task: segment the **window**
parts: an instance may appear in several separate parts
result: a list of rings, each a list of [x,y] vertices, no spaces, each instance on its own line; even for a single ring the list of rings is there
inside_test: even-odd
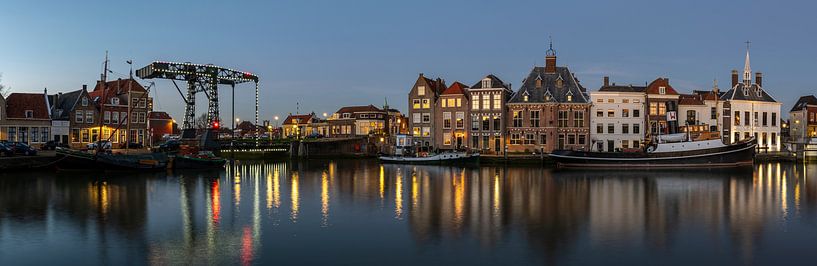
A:
[[[512,133],[511,135],[510,144],[515,145],[521,144],[520,134],[518,133]]]
[[[658,103],[652,102],[649,105],[649,115],[657,115],[658,113],[657,108],[658,110]]]
[[[604,101],[604,99],[600,98],[598,98],[597,101],[599,103],[603,103]]]
[[[480,125],[478,117],[472,116],[472,131],[478,131],[480,129]]]
[[[89,98],[83,97],[81,101],[83,103],[81,103],[83,107],[87,107],[89,102],[88,99]]]
[[[493,119],[493,126],[495,131],[499,131],[502,130],[501,117],[497,116],[494,116]]]
[[[147,106],[147,100],[146,98],[143,98],[139,99],[138,109],[139,108],[146,108]]]
[[[535,139],[534,134],[530,133],[527,133],[526,135],[525,133],[524,144],[529,145],[534,145],[535,143]]]
[[[426,109],[430,108],[430,100],[428,99],[422,99],[422,108]]]
[[[597,123],[596,130],[596,132],[600,134],[604,133],[603,130],[603,125],[604,127],[603,123]]]
[[[640,134],[640,125],[638,124],[633,124],[633,128],[632,133],[635,134]],[[635,148],[635,145],[634,146]]]
[[[584,112],[582,111],[574,111],[573,126],[576,127],[584,127]]]
[[[420,99],[415,99],[411,102],[413,103],[412,106],[413,109],[419,109],[421,108]]]
[[[430,118],[430,113],[423,113],[422,116],[422,122],[425,123],[429,123],[431,121]]]
[[[607,117],[614,117],[615,115],[615,111],[612,109],[608,109],[607,113]]]
[[[76,111],[75,114],[75,122],[78,123],[83,123],[84,119],[84,112],[82,111]]]
[[[629,124],[622,124],[622,134],[629,134]]]
[[[547,135],[545,134],[541,134],[540,137],[540,144],[543,145],[547,144]]]
[[[478,148],[479,146],[479,138],[475,137],[473,138],[472,139],[472,143],[473,141],[472,146],[474,148]]]
[[[567,100],[568,102],[572,102],[572,95],[567,95]]]
[[[629,141],[625,140],[622,140],[622,148],[625,149],[629,148]]]
[[[739,111],[735,111],[734,114],[734,125],[737,126],[741,125],[741,118],[740,113]]]
[[[715,107],[711,107],[710,114],[710,118],[713,119],[717,119],[717,108]]]
[[[626,118],[629,117],[629,109],[622,109],[622,117]]]
[[[456,101],[456,107],[461,107],[462,105],[461,98],[457,98]]]
[[[491,95],[484,94],[486,95],[482,95],[482,109],[483,109],[487,110],[491,108],[490,103],[491,105],[490,96]]]
[[[490,124],[489,117],[485,116],[483,117],[482,118],[482,128],[484,131],[488,131],[490,126]]]
[[[639,103],[642,102],[638,99],[635,99],[634,98],[633,103]]]
[[[610,100],[609,98],[607,102],[610,103],[614,103],[614,99],[611,98]]]
[[[608,133],[610,134],[614,134],[615,132],[615,125],[613,123],[609,123],[608,126]]]
[[[447,101],[448,102],[446,99],[442,99],[440,100],[441,104],[441,107],[448,107]]]
[[[417,94],[418,96],[422,96],[425,95],[425,86],[418,86],[417,89]]]
[[[768,114],[767,112],[763,112],[762,115],[762,126],[766,127],[767,125],[768,127]]]
[[[629,99],[622,99],[622,103],[629,103]]]
[[[773,146],[777,145],[777,134],[774,132],[772,132],[771,135],[771,145]]]
[[[111,122],[114,124],[119,124],[119,112],[113,112],[111,115]]]
[[[666,94],[666,87],[662,87],[664,86],[660,87],[659,88],[659,94]]]
[[[600,110],[597,110],[596,115],[597,113],[597,117],[603,117],[604,115],[604,111]]]
[[[17,141],[17,135],[16,130],[17,128],[13,126],[9,127],[8,126],[7,131],[8,141]]]
[[[111,115],[110,111],[105,111],[103,117],[103,123],[106,124],[110,124],[111,120]]]
[[[540,115],[539,117],[540,111],[538,110],[534,110],[530,111],[530,126],[533,127],[539,127],[540,125]]]
[[[422,136],[425,137],[429,137],[430,135],[430,127],[422,127]]]
[[[443,128],[446,129],[450,129],[451,127],[451,121],[452,117],[450,112],[443,112]]]
[[[492,96],[493,100],[493,106],[492,106],[494,110],[498,110],[501,109],[501,102],[502,104],[501,97],[503,97],[499,94],[495,94]]]
[[[94,123],[94,112],[91,110],[87,110],[86,113],[86,119],[85,117],[86,123],[90,123],[90,124]]]
[[[90,142],[90,137],[88,129],[82,129],[81,134],[82,138],[82,142],[86,143],[89,142]]]
[[[745,126],[749,126],[750,124],[750,113],[749,111],[745,111],[744,114],[745,115],[744,124]]]
[[[640,110],[638,109],[634,109],[633,112],[633,117],[637,117],[636,118],[640,117]]]
[[[658,106],[658,115],[666,115],[666,111],[667,107],[666,103],[659,103]]]
[[[40,135],[39,132],[39,128],[37,127],[32,127],[30,128],[31,134],[31,142],[38,142],[39,140]]]
[[[480,86],[483,88],[489,88],[491,87],[490,83],[490,79],[486,78],[487,79],[483,79],[481,82],[482,85]]]
[[[420,127],[413,127],[412,133],[413,131],[413,136],[418,137],[422,136],[420,134]]]
[[[127,124],[129,119],[128,120],[127,113],[125,112],[121,112],[120,115],[121,121],[122,119],[122,124]]]
[[[523,116],[522,111],[513,111],[513,127],[522,127],[522,122]]]
[[[773,127],[777,126],[777,113],[773,112],[771,114],[771,124]],[[774,136],[773,137],[774,139]]]
[[[452,144],[451,137],[452,139],[452,134],[450,133],[444,133],[443,136],[443,145],[450,145]]]
[[[25,110],[25,118],[29,119],[32,118],[33,118],[33,110]]]
[[[578,144],[581,145],[585,145],[586,143],[586,136],[582,134],[580,135],[578,135]]]
[[[759,112],[754,112],[754,116],[753,123],[754,126],[758,126],[759,124]]]
[[[415,123],[421,123],[422,119],[421,121],[421,113],[413,113],[412,116],[412,122]]]
[[[739,141],[740,139],[740,133],[738,132],[734,132],[734,137],[733,142]]]
[[[474,94],[473,96],[472,94],[472,98],[471,109],[473,110],[477,110],[480,108],[479,103],[480,103],[479,100],[480,95]]]
[[[575,145],[576,143],[576,135],[574,134],[569,134],[567,135],[568,139],[568,144],[571,145]]]
[[[558,142],[557,144],[559,149],[564,149],[565,141],[565,134],[559,134],[558,137]]]
[[[639,148],[640,146],[639,141],[635,140],[633,140],[632,143],[632,147],[635,148]]]
[[[568,125],[568,111],[567,111],[562,110],[558,111],[558,127],[567,127]]]
[[[762,136],[761,140],[762,146],[767,146],[768,144],[768,136],[766,132],[763,132],[761,136]]]
[[[692,125],[697,124],[697,112],[694,110],[687,110],[687,114],[686,112],[687,118],[687,124]]]
[[[457,112],[456,115],[456,128],[461,129],[465,128],[464,127],[464,112]]]
[[[71,129],[71,134],[70,138],[72,143],[76,143],[80,141],[80,129]]]

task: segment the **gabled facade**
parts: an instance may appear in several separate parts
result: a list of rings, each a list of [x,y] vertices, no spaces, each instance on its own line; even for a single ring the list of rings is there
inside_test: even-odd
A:
[[[743,76],[743,80],[738,82],[738,70],[732,70],[732,88],[721,96],[721,100],[727,102],[731,116],[731,122],[729,127],[724,126],[723,136],[727,142],[732,143],[752,137],[756,138],[760,151],[780,151],[781,145],[780,141],[781,125],[781,103],[772,98],[762,86],[762,73],[755,73],[755,81],[752,80],[748,49],[747,51]]]
[[[408,117],[409,121],[408,126],[413,137],[413,146],[421,151],[431,151],[435,148],[434,131],[434,123],[435,119],[437,102],[438,98],[447,87],[442,79],[438,78],[434,80],[427,78],[421,73],[412,87],[408,95]]]
[[[286,117],[282,124],[283,132],[283,138],[289,138],[298,139],[318,134],[325,136],[328,134],[329,129],[327,121],[319,118],[314,113],[307,114],[291,114]]]
[[[3,118],[0,125],[0,129],[3,133],[0,139],[12,142],[23,142],[36,147],[47,142],[51,139],[51,122],[50,111],[48,107],[47,90],[43,93],[11,93],[4,101],[5,108],[0,114]]]
[[[161,111],[153,111],[148,114],[148,125],[151,137],[149,146],[153,146],[158,143],[165,139],[166,136],[174,135],[174,129],[176,126],[174,120],[167,112]]]
[[[506,122],[507,118],[506,109],[506,103],[513,92],[509,84],[506,84],[496,76],[492,75],[488,75],[479,81],[468,89],[468,96],[470,99],[470,128],[471,148],[485,154],[502,154],[505,143]]]
[[[603,86],[597,91],[591,92],[592,105],[590,115],[590,130],[591,150],[596,151],[614,152],[620,150],[639,149],[645,140],[645,121],[646,87],[641,86],[609,84],[609,78],[605,76]]]
[[[534,67],[523,82],[522,86],[511,96],[507,104],[508,114],[507,124],[509,137],[508,152],[543,152],[548,153],[556,149],[589,150],[589,117],[590,103],[585,89],[567,67],[557,67],[556,62],[556,54],[552,48],[547,51],[544,67]]]
[[[801,96],[789,112],[789,123],[791,142],[796,143],[807,143],[813,138],[817,138],[817,98],[813,95]]]
[[[469,107],[468,87],[460,82],[454,82],[451,86],[444,90],[440,95],[434,108],[435,112],[433,119],[433,139],[434,147],[441,150],[461,150],[469,147],[469,135],[466,127]]]
[[[679,94],[669,83],[669,78],[658,78],[648,84],[645,90],[646,95],[647,119],[648,127],[647,134],[647,139],[654,139],[656,136],[670,134],[674,134],[679,132],[678,110]]]
[[[372,105],[367,106],[354,106],[342,107],[331,116],[328,120],[329,128],[329,132],[328,136],[336,138],[353,137],[368,136],[371,134],[376,134],[383,135],[387,133],[389,118],[388,112]]]
[[[153,99],[147,95],[147,90],[136,81],[132,79],[121,79],[113,81],[98,82],[93,90],[87,94],[95,105],[96,111],[90,115],[96,116],[91,123],[87,122],[88,112],[84,124],[95,124],[96,128],[90,127],[90,143],[99,140],[109,140],[117,147],[124,147],[127,142],[147,144],[149,138],[148,121],[148,114],[153,108]],[[81,142],[85,143],[86,137],[82,135]],[[100,120],[102,132],[99,132]],[[130,117],[128,111],[132,112]]]
[[[720,133],[723,126],[723,120],[721,115],[723,108],[723,102],[719,97],[719,90],[717,84],[714,84],[713,89],[709,91],[696,90],[691,94],[683,94],[679,95],[678,115],[679,127],[679,132],[715,132]]]

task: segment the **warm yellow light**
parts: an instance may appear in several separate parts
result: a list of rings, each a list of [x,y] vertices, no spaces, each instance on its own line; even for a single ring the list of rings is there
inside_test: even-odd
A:
[[[384,139],[382,136],[380,139],[380,142],[383,142],[384,140]]]
[[[279,116],[275,116],[274,119],[275,120],[279,120]]]

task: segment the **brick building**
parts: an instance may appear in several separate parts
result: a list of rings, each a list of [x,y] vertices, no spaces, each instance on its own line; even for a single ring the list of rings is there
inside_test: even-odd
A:
[[[22,142],[36,147],[43,144],[51,139],[51,122],[50,111],[48,107],[47,92],[42,93],[12,93],[6,98],[0,97],[0,115],[0,140],[16,142]]]
[[[513,92],[509,84],[506,84],[496,76],[492,75],[488,75],[472,86],[468,90],[470,101],[470,121],[470,128],[471,148],[479,151],[484,154],[501,154],[505,144],[506,116],[506,103]]]
[[[468,86],[455,81],[451,86],[447,88],[440,94],[434,108],[433,127],[433,141],[435,149],[444,150],[461,150],[467,148],[469,144],[469,135],[466,127],[469,110]]]

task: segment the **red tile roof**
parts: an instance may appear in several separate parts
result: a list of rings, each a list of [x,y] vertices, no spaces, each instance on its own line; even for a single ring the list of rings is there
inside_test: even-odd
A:
[[[661,87],[665,87],[666,91],[665,90],[665,95],[677,95],[679,94],[673,87],[669,85],[669,79],[667,78],[658,78],[652,82],[647,86],[646,93],[649,94],[659,94],[659,88]]]
[[[313,116],[313,114],[306,114],[304,115],[290,115],[286,118],[282,124],[294,124],[293,119],[297,121],[300,124],[306,124]]]
[[[94,88],[94,90],[88,93],[89,96],[92,100],[98,97],[100,98],[101,102],[110,103],[110,99],[116,96],[126,95],[130,89],[134,92],[146,92],[146,89],[136,81],[132,79],[119,80],[111,81],[106,82],[107,93],[104,92],[102,88],[102,82],[98,82]],[[127,104],[125,101],[121,104]],[[102,99],[104,94],[105,99]]]
[[[374,106],[375,105],[370,105],[366,106],[349,106],[340,108],[336,113],[340,114],[343,113],[367,112],[377,112],[384,111],[379,108]]]
[[[679,96],[679,105],[704,105],[704,103],[701,98],[697,95],[693,95],[683,94]]]
[[[11,93],[6,99],[6,114],[8,119],[26,119],[25,114],[27,110],[33,110],[33,119],[50,119],[49,111],[45,99],[45,95],[41,93]]]
[[[442,94],[444,95],[451,94],[465,94],[465,90],[469,87],[459,82],[454,82],[451,86],[444,90]]]

